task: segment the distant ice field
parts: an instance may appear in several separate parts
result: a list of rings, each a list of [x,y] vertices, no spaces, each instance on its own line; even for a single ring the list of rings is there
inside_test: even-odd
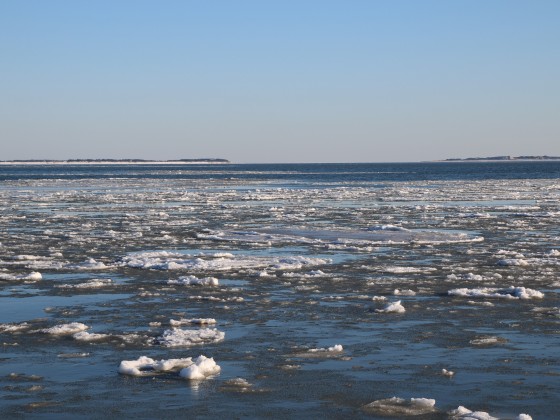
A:
[[[560,412],[558,378],[560,371],[560,162],[459,162],[412,164],[213,165],[176,165],[0,166],[0,408],[6,417],[185,417],[368,418],[419,416],[423,418],[553,418]]]

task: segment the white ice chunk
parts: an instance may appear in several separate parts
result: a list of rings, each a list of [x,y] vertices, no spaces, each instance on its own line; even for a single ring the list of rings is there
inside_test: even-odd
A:
[[[162,345],[168,347],[175,347],[190,346],[204,344],[215,343],[223,340],[226,334],[216,329],[206,328],[194,330],[187,330],[177,329],[173,329],[165,330],[162,336],[157,338],[157,342]]]
[[[77,333],[73,334],[73,338],[76,340],[81,341],[90,342],[103,340],[111,336],[108,334],[89,333],[86,331],[82,331]]]
[[[307,350],[310,352],[313,353],[329,353],[342,352],[343,350],[343,346],[339,344],[326,348],[319,348]]]
[[[198,278],[195,276],[189,275],[191,276],[185,276],[180,278],[176,280],[169,280],[166,284],[173,285],[191,285],[212,286],[218,286],[220,281],[216,278],[212,277]]]
[[[393,397],[386,399],[378,400],[364,406],[364,409],[373,411],[376,413],[386,416],[417,416],[432,413],[436,411],[435,405],[436,401],[434,399],[420,398],[411,398],[409,401],[402,398]]]
[[[131,360],[129,361],[125,360],[121,361],[118,369],[119,373],[128,375],[137,376],[142,376],[146,374],[146,369],[152,370],[155,360],[145,356],[141,356],[136,360]]]
[[[5,273],[0,273],[0,280],[16,281],[20,280],[29,281],[37,281],[42,280],[42,276],[41,273],[35,271],[28,274],[16,275]]]
[[[468,297],[502,298],[511,299],[521,299],[544,298],[544,293],[529,288],[509,286],[511,287],[501,289],[499,288],[476,288],[472,289],[464,288],[453,289],[448,291],[449,295]]]
[[[472,411],[468,409],[463,406],[459,406],[458,408],[449,412],[451,419],[472,420],[500,420],[497,418],[492,416],[486,412],[480,411]]]
[[[221,369],[219,365],[216,364],[213,358],[208,358],[202,355],[196,359],[192,365],[181,370],[179,373],[180,376],[186,379],[193,380],[201,380],[205,379],[210,376],[219,373]]]
[[[383,309],[376,309],[375,312],[382,313],[403,313],[406,311],[404,307],[401,303],[401,300],[395,302],[387,304]]]
[[[40,330],[40,332],[55,335],[70,335],[75,334],[79,332],[87,330],[89,327],[83,323],[75,322],[65,324],[61,324],[48,328]]]

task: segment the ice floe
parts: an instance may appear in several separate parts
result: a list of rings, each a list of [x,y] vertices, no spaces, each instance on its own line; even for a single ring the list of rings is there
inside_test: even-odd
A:
[[[460,288],[449,290],[448,294],[453,296],[472,297],[497,298],[514,299],[524,299],[542,298],[545,296],[542,292],[528,288],[511,286],[507,288],[476,288],[472,289],[466,288]]]
[[[371,411],[377,414],[385,416],[416,416],[428,414],[437,411],[435,407],[436,402],[434,399],[420,398],[411,398],[408,400],[397,397],[392,397],[392,398],[377,400],[362,407],[367,411]]]
[[[387,304],[383,309],[376,309],[375,312],[380,313],[404,313],[406,310],[402,304],[401,305],[401,300],[395,302]]]
[[[210,325],[218,323],[215,319],[211,318],[200,318],[184,319],[182,318],[178,320],[171,319],[170,318],[169,323],[172,327],[176,327],[184,325]]]
[[[215,343],[222,341],[225,337],[225,333],[216,329],[207,328],[188,330],[173,328],[164,331],[162,335],[156,339],[156,343],[166,347],[187,347],[197,345]]]
[[[90,328],[86,325],[78,322],[71,322],[73,323],[62,324],[56,325],[52,327],[39,330],[40,332],[53,335],[72,335]]]
[[[32,326],[26,322],[22,322],[24,323],[0,323],[0,333],[15,333],[27,330]]]
[[[135,360],[122,360],[118,369],[119,373],[134,376],[152,376],[154,373],[179,371],[179,376],[186,379],[195,380],[205,379],[210,376],[219,373],[221,369],[215,362],[213,358],[208,358],[205,356],[201,355],[194,360],[190,357],[187,358],[155,360],[146,356],[142,356]]]
[[[226,271],[235,270],[262,269],[266,268],[278,271],[300,269],[306,267],[329,264],[331,260],[327,259],[299,256],[273,257],[249,256],[226,254],[215,254],[194,256],[164,251],[159,252],[152,252],[138,253],[122,257],[121,264],[133,268],[160,270],[185,270],[198,272],[205,271]]]
[[[113,281],[110,279],[93,279],[83,283],[74,284],[70,284],[54,285],[58,288],[69,289],[93,289],[100,288],[112,285]]]
[[[3,272],[0,272],[0,280],[15,281],[28,281],[33,282],[42,280],[42,274],[38,272],[33,272],[26,274],[15,275]]]
[[[507,342],[507,340],[500,337],[491,336],[487,337],[483,337],[475,339],[469,341],[470,344],[477,346],[489,346],[499,344],[503,344]]]
[[[257,231],[218,231],[207,233],[199,233],[197,237],[203,239],[238,242],[271,244],[276,243],[335,244],[341,243],[345,245],[366,245],[388,243],[410,243],[410,242],[431,244],[477,242],[483,241],[482,237],[462,233],[439,231],[413,230],[391,225],[382,225],[361,230],[335,229],[331,230],[323,229],[265,229]]]
[[[72,336],[75,340],[87,342],[92,342],[104,340],[110,337],[112,337],[108,334],[90,333],[86,331],[82,331],[72,335]]]
[[[100,261],[98,261],[93,258],[89,258],[87,259],[81,263],[75,264],[69,264],[64,267],[68,269],[83,270],[105,270],[110,268],[110,266],[108,266],[104,263]]]
[[[172,285],[183,285],[187,286],[189,285],[210,286],[219,286],[219,281],[217,278],[213,277],[198,278],[192,275],[188,276],[181,277],[176,280],[168,280],[167,284]]]
[[[343,351],[343,346],[339,344],[326,348],[319,348],[309,349],[308,351],[311,353],[323,353],[327,352],[334,353],[338,352],[338,353]]]

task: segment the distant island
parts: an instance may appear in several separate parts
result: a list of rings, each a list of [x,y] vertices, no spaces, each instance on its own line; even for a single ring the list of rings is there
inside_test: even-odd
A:
[[[481,157],[459,158],[452,158],[443,160],[444,162],[465,161],[505,161],[528,160],[560,160],[560,157],[556,156],[550,156],[545,155],[541,156],[503,156]]]
[[[73,164],[77,165],[84,164],[135,164],[228,164],[231,162],[225,159],[207,158],[201,159],[185,159],[163,160],[130,159],[78,159],[56,160],[43,159],[13,160],[4,160],[0,161],[0,164],[36,164],[34,165],[51,164],[56,165]]]

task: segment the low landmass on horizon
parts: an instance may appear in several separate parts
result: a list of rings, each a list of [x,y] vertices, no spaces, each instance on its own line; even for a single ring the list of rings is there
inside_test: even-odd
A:
[[[560,160],[560,157],[554,156],[543,155],[541,156],[515,156],[517,157],[509,156],[503,156],[481,157],[457,158],[451,158],[442,160],[446,162],[451,161],[502,161],[525,160]]]
[[[0,161],[0,164],[227,164],[231,162],[227,159],[211,158],[203,158],[199,159],[185,159],[163,160],[133,159],[70,159],[64,160],[42,159],[3,160]]]

